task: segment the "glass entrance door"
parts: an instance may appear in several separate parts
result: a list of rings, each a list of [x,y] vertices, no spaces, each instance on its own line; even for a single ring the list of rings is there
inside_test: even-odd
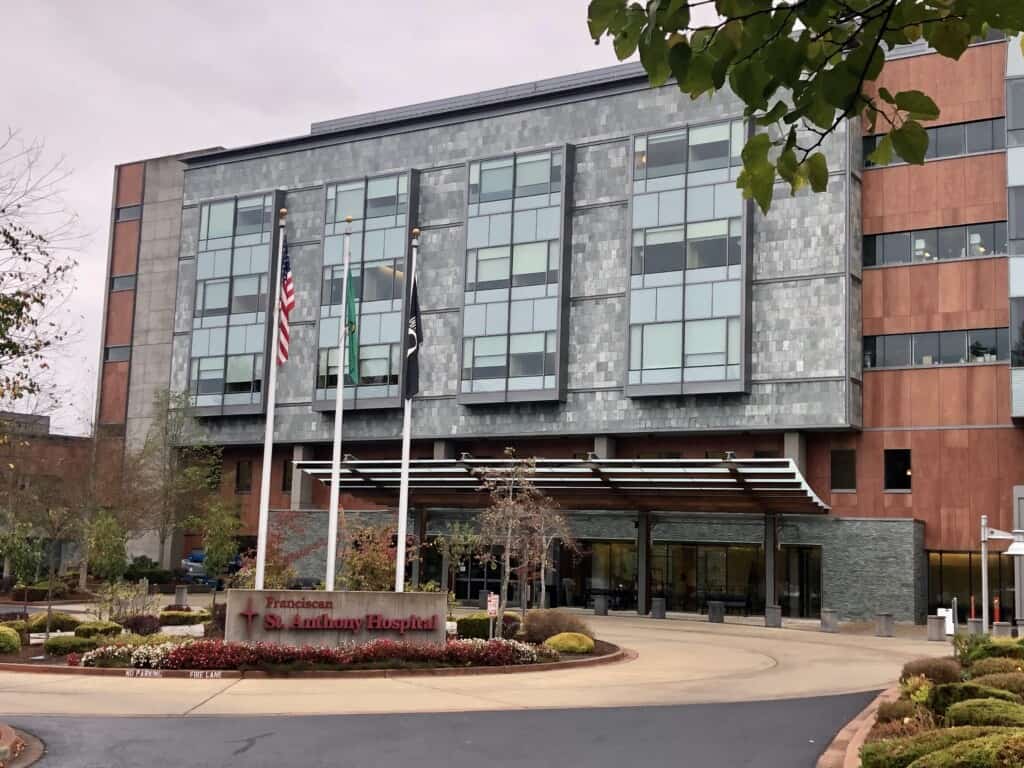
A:
[[[778,602],[782,609],[782,616],[800,618],[819,618],[821,609],[821,548],[817,546],[792,546],[784,545],[776,555],[776,581]]]

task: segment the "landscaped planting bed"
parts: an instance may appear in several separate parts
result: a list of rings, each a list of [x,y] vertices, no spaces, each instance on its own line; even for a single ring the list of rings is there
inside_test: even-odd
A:
[[[1024,641],[958,636],[954,641],[956,657],[946,659],[923,659],[908,663],[900,680],[901,694],[898,701],[879,705],[877,720],[861,752],[862,768],[1008,768],[1024,764]]]
[[[189,640],[136,646],[117,643],[105,645],[85,653],[68,657],[68,665],[91,667],[127,667],[174,670],[253,670],[280,671],[447,667],[489,667],[525,665],[559,660],[558,653],[550,649],[513,640],[489,639],[450,640],[443,645],[426,645],[390,640],[377,640],[362,645],[336,648],[311,646],[300,647],[261,643],[240,643],[215,640]]]

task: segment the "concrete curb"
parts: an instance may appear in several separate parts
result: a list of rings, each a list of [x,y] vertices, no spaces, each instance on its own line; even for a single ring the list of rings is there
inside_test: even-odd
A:
[[[335,678],[388,678],[411,677],[438,677],[539,672],[594,666],[636,659],[637,653],[618,647],[615,651],[600,656],[562,661],[520,665],[482,667],[455,667],[424,669],[407,669],[298,671],[290,673],[274,674],[262,671],[210,670],[155,670],[151,669],[76,667],[52,665],[34,665],[5,662],[0,663],[0,672],[15,672],[27,674],[44,674],[101,676],[125,678],[240,679]]]
[[[816,763],[816,768],[860,768],[861,763],[859,752],[875,722],[875,717],[880,703],[899,699],[899,686],[894,686],[882,692],[840,730]]]
[[[16,732],[8,725],[0,723],[0,768],[8,765],[16,759],[19,755],[24,746],[24,742]]]

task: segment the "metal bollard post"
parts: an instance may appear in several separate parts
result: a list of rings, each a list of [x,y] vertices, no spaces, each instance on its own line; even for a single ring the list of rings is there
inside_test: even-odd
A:
[[[832,609],[821,609],[821,624],[820,631],[828,633],[839,633],[838,618],[838,614],[836,610]]]
[[[782,619],[781,606],[777,605],[770,605],[765,607],[765,627],[772,628],[781,628],[782,624]]]
[[[945,641],[946,637],[945,631],[946,625],[945,617],[937,615],[929,615],[927,618],[927,637],[928,641]]]
[[[878,613],[876,616],[876,636],[881,637],[893,637],[895,633],[894,630],[894,619],[892,613]]]

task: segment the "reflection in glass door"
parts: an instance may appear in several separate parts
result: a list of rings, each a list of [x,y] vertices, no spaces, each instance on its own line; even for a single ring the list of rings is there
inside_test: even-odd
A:
[[[787,617],[814,618],[820,617],[821,605],[821,548],[817,546],[790,546],[784,545],[776,555],[776,581],[778,602],[782,609],[782,614]]]

